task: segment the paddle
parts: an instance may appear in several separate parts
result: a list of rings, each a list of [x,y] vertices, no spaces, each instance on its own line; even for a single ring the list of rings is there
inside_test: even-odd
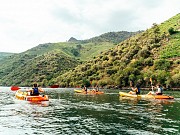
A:
[[[14,91],[18,91],[16,90],[22,89],[20,90],[25,89],[26,90],[28,88],[21,88],[17,86],[11,86],[11,90]]]
[[[150,78],[151,85],[152,89],[153,94],[154,92],[153,87],[152,83],[153,85],[152,80],[152,78]]]
[[[28,89],[26,88],[21,88],[17,86],[11,86],[11,90],[14,91],[21,89]]]
[[[11,89],[12,91],[16,91],[22,88],[19,87],[17,86],[12,86]]]

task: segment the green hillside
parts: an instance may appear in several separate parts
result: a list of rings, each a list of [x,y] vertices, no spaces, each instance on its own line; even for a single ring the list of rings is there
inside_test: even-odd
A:
[[[149,79],[152,78],[154,84],[159,83],[166,87],[179,87],[180,85],[180,39],[180,14],[177,15],[164,22],[160,24],[153,24],[152,28],[151,28],[124,41],[119,44],[115,47],[104,52],[99,55],[94,59],[82,64],[70,71],[60,76],[53,80],[59,83],[63,87],[87,85],[87,86],[92,85],[92,86],[96,85],[110,87],[122,87],[129,86],[129,81],[132,80],[136,83],[139,83],[143,86],[150,86],[150,82]]]
[[[60,74],[64,73],[70,69],[77,66],[80,62],[74,58],[65,56],[61,54],[61,51],[56,50],[58,51],[51,51],[47,53],[40,55],[35,56],[24,53],[12,57],[11,61],[8,59],[6,62],[9,64],[3,64],[3,66],[1,66],[1,73],[0,71],[1,79],[1,84],[4,86],[18,85],[23,86],[28,86],[32,84],[32,82],[42,82],[39,84],[46,85],[51,85],[55,83],[55,82],[48,81],[51,80],[49,79],[56,77]]]
[[[5,58],[1,61],[0,62],[0,85],[6,86],[17,85],[22,86],[26,86],[30,85],[35,81],[40,82],[41,85],[47,86],[51,85],[55,83],[54,78],[56,78],[60,75],[74,68],[85,60],[92,59],[98,54],[115,46],[117,44],[113,43],[115,39],[111,36],[111,40],[107,41],[103,40],[97,42],[97,41],[92,42],[92,40],[91,39],[84,41],[69,42],[51,43],[41,44],[36,47],[33,48],[21,53],[12,55]],[[116,36],[120,35],[120,39],[122,40],[136,33],[133,32],[128,32],[128,35],[126,35],[126,32],[119,32]],[[100,37],[96,37],[93,39],[97,39]],[[109,35],[107,32],[106,36]]]
[[[13,53],[1,52],[0,53],[0,60],[1,60],[11,55],[13,55]]]

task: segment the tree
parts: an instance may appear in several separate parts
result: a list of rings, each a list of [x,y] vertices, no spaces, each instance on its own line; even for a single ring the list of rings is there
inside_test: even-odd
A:
[[[155,74],[157,82],[158,83],[163,84],[161,85],[165,85],[165,83],[168,79],[169,77],[170,79],[170,75],[169,72],[168,72],[164,70],[156,70]]]
[[[71,51],[74,56],[78,56],[79,55],[79,51],[77,49],[73,48]]]
[[[84,79],[83,80],[83,85],[87,87],[91,86],[90,82],[88,81],[90,80]]]
[[[153,23],[153,27],[154,37],[154,42],[157,43],[159,42],[159,38],[160,30],[159,26],[155,23]]]
[[[83,48],[82,47],[79,43],[76,47],[79,51]]]
[[[160,60],[156,60],[155,59],[154,64],[155,69],[162,70],[168,70],[169,69],[171,65],[169,61],[164,59],[158,59]]]
[[[173,27],[170,27],[168,30],[169,34],[171,35],[176,33],[176,32]]]
[[[180,71],[179,73],[172,76],[172,79],[176,86],[180,86]]]

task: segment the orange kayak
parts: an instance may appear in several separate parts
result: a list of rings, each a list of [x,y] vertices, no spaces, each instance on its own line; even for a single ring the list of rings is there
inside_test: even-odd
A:
[[[163,95],[154,95],[154,98],[157,99],[174,99],[174,97],[173,96]]]
[[[49,101],[49,99],[47,95],[31,96],[27,94],[29,93],[27,92],[23,92],[19,90],[18,90],[15,95],[16,99],[30,101],[34,102],[32,101],[36,102],[41,101]]]

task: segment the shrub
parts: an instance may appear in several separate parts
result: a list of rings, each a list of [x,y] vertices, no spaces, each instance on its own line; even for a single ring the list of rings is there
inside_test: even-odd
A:
[[[176,33],[177,32],[173,29],[175,28],[170,27],[168,30],[169,34],[171,35]]]
[[[147,58],[150,56],[150,53],[148,49],[146,48],[143,49],[139,51],[139,55],[142,57]]]
[[[99,86],[103,87],[108,84],[107,83],[105,80],[100,80],[98,83]]]
[[[168,70],[169,69],[171,65],[169,61],[164,59],[158,59],[160,60],[156,60],[155,59],[154,64],[155,69],[160,70]]]
[[[172,78],[173,81],[176,86],[180,86],[180,73],[173,75]]]
[[[149,57],[150,58],[145,59],[144,61],[144,65],[147,66],[152,66],[153,64],[153,59]]]
[[[97,84],[97,81],[95,80],[94,79],[91,83],[91,84],[94,88]]]

